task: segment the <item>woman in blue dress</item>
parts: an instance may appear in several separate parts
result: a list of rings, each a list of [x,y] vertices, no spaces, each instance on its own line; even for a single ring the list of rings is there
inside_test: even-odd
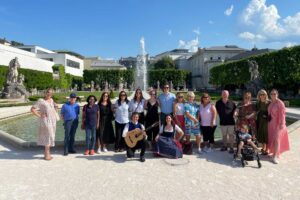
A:
[[[159,135],[156,136],[155,140],[157,141],[156,146],[156,152],[158,155],[170,158],[182,158],[182,149],[181,145],[179,141],[183,135],[184,134],[180,127],[176,125],[172,119],[171,115],[167,115],[164,124],[160,127],[160,131]]]

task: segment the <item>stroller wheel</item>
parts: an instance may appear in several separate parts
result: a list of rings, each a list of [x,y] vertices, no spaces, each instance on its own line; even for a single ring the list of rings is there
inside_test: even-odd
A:
[[[245,162],[243,158],[241,158],[241,161],[242,167],[245,167]]]
[[[261,168],[262,166],[259,160],[258,162],[258,168]]]

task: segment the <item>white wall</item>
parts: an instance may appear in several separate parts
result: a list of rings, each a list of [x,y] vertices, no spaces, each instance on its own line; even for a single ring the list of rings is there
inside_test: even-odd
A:
[[[0,44],[0,65],[3,65],[8,66],[10,61],[16,57],[18,57],[18,58],[21,68],[31,69],[34,70],[48,72],[53,72],[52,67],[54,64],[54,62],[44,60],[36,57],[36,54],[26,51],[9,46],[4,45]]]
[[[68,73],[75,76],[79,76],[82,77],[83,75],[83,68],[84,68],[83,64],[83,60],[74,56],[66,54],[58,53],[53,53],[49,54],[38,54],[36,55],[40,58],[52,58],[54,63],[56,64],[60,64],[65,66],[65,73]],[[79,69],[67,66],[67,59],[77,62],[80,64],[80,68]]]

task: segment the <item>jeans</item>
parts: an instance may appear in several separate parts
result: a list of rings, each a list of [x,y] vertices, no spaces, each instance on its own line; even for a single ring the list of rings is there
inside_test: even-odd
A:
[[[73,119],[75,120],[68,120],[64,121],[65,136],[64,139],[64,152],[67,153],[70,151],[74,151],[74,148],[75,136],[78,125],[78,119]]]
[[[86,130],[86,150],[94,150],[95,146],[96,136],[96,126],[92,126],[86,125],[85,132]]]
[[[125,144],[124,138],[122,136],[123,131],[125,127],[126,123],[125,124],[121,124],[115,121],[116,136],[115,145],[115,150],[116,150],[124,148]]]

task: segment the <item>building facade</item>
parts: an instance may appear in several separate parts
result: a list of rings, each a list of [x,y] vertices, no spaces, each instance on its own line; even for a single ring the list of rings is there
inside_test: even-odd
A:
[[[234,45],[228,45],[224,46],[216,46],[208,48],[199,48],[197,52],[192,56],[188,59],[188,64],[187,64],[189,69],[192,73],[192,87],[196,89],[205,89],[214,88],[214,86],[210,84],[209,83],[210,69],[215,66],[224,63],[225,60],[227,60],[232,57],[245,51],[245,49],[240,48]]]

